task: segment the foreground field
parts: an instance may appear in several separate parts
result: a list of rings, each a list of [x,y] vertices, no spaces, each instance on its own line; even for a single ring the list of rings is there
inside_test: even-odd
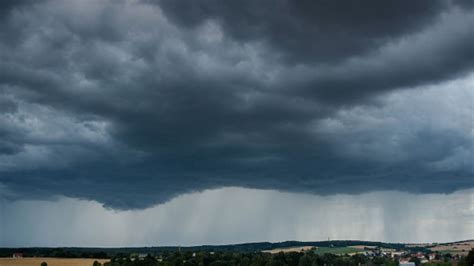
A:
[[[50,266],[92,266],[93,262],[96,260],[102,263],[109,260],[93,259],[83,259],[81,258],[77,259],[55,258],[0,258],[0,266],[40,266],[41,262],[46,262]]]

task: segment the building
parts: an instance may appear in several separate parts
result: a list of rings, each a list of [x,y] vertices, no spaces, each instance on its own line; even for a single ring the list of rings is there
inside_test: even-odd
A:
[[[393,251],[395,252],[391,252],[391,254],[390,254],[392,258],[399,257],[400,257],[406,254],[406,252],[402,251]]]
[[[139,253],[137,256],[139,260],[143,260],[149,255],[146,253]]]
[[[13,253],[12,256],[12,258],[23,258],[23,254],[21,253]]]
[[[428,254],[428,260],[430,260],[431,261],[436,259],[436,254],[435,253],[432,253]]]

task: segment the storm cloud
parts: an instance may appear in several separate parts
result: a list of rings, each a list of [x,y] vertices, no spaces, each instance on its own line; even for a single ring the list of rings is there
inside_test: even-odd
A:
[[[230,186],[322,194],[355,193],[390,189],[419,193],[446,193],[474,187],[473,135],[474,63],[474,12],[471,1],[367,1],[362,5],[356,1],[167,1],[50,1],[9,1],[1,5],[0,36],[0,191],[4,200],[44,199],[62,196],[98,201],[108,207],[121,209],[146,208],[187,192]]]

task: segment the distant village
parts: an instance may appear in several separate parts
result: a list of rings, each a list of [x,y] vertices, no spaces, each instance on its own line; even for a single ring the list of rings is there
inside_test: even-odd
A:
[[[291,252],[295,251],[302,252],[315,252],[320,254],[329,253],[341,256],[351,256],[362,255],[372,260],[379,258],[389,258],[396,262],[401,266],[417,266],[422,264],[441,265],[455,265],[469,254],[470,250],[474,253],[474,241],[464,241],[460,242],[439,244],[434,243],[424,244],[407,244],[397,248],[391,248],[367,245],[358,245],[342,247],[338,247],[331,244],[329,247],[316,247],[308,246],[283,248],[263,251],[274,254],[281,252]]]
[[[199,265],[208,266],[231,265],[260,265],[323,266],[385,265],[390,266],[474,266],[474,241],[467,241],[439,244],[395,244],[375,242],[340,241],[329,241],[327,242],[296,242],[307,245],[290,245],[294,242],[270,243],[255,243],[219,246],[175,247],[127,248],[108,249],[52,248],[0,249],[0,265],[11,265],[5,262],[13,263],[25,259],[36,259],[35,262],[49,261],[53,265],[66,265],[74,259],[81,260],[83,266],[118,266]],[[54,260],[61,260],[60,264],[54,264]],[[274,247],[269,249],[260,249],[265,246]]]
[[[413,266],[430,263],[431,264],[437,264],[446,263],[455,264],[462,258],[467,255],[469,250],[457,250],[452,253],[448,251],[445,252],[433,251],[430,248],[426,251],[400,250],[389,248],[369,247],[365,247],[364,251],[359,253],[371,258],[382,257],[389,257],[399,262],[399,266]],[[347,255],[355,255],[353,252]]]

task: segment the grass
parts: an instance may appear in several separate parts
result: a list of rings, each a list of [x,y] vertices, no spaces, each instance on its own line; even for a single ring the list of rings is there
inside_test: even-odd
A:
[[[361,251],[362,250],[350,247],[320,247],[313,249],[314,254],[321,255],[328,253],[339,255],[351,253],[356,253]]]
[[[0,258],[0,266],[40,266],[41,262],[46,262],[50,266],[92,266],[94,261],[96,260],[102,263],[109,260],[93,259],[86,259],[80,258],[76,259],[58,258]]]

